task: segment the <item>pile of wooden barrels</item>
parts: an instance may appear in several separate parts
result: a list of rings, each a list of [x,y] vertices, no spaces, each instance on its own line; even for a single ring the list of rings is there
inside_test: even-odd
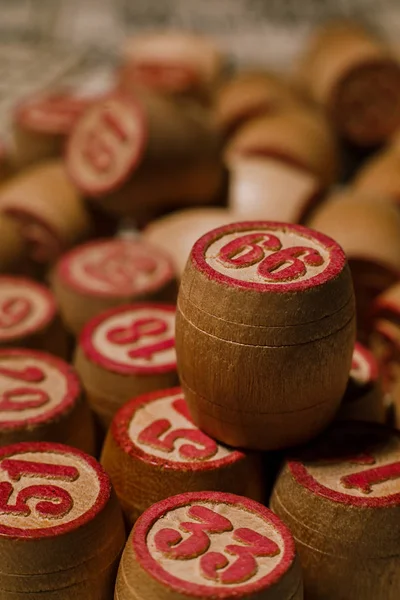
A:
[[[290,72],[282,74],[251,66],[236,69],[211,39],[184,32],[147,33],[125,42],[112,86],[102,95],[88,97],[76,89],[48,89],[20,101],[10,125],[13,134],[0,151],[0,600],[396,600],[400,599],[400,58],[386,42],[355,23],[328,24],[317,31]]]

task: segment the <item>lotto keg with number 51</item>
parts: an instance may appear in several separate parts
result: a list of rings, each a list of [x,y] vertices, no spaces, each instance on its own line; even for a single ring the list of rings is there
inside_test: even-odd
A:
[[[338,244],[329,237],[301,226],[272,222],[243,222],[228,225],[212,231],[200,238],[194,245],[182,279],[177,307],[176,344],[179,372],[184,393],[194,422],[209,435],[229,445],[264,450],[286,447],[307,441],[325,427],[333,417],[339,405],[347,384],[355,338],[355,306],[351,277],[344,253]]]

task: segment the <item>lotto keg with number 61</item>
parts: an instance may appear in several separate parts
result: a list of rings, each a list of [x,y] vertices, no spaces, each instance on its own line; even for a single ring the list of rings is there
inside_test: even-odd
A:
[[[229,445],[264,450],[286,447],[307,441],[325,427],[333,417],[339,405],[347,384],[355,338],[355,306],[351,277],[344,253],[337,243],[326,236],[301,226],[272,222],[244,222],[232,224],[213,230],[198,240],[193,248],[182,279],[177,307],[176,344],[179,372],[184,393],[194,422],[209,435]]]

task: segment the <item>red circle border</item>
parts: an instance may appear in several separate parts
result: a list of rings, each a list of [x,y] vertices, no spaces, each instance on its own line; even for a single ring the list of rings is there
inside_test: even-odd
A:
[[[57,307],[55,298],[51,290],[31,279],[23,277],[4,275],[0,275],[0,298],[1,296],[1,286],[2,282],[7,283],[16,284],[16,283],[25,285],[28,288],[33,288],[44,298],[48,305],[47,308],[47,315],[42,318],[35,326],[33,325],[17,336],[2,337],[0,333],[0,347],[2,343],[10,342],[12,340],[18,341],[16,340],[33,334],[38,333],[53,321],[57,312]]]
[[[155,291],[174,279],[175,273],[171,258],[153,245],[141,239],[130,240],[110,237],[90,241],[82,244],[63,254],[56,266],[56,273],[62,282],[72,289],[88,297],[107,298],[125,298],[138,296],[150,292]],[[72,277],[70,271],[70,262],[76,259],[83,250],[111,243],[118,244],[131,244],[140,245],[151,251],[156,252],[156,259],[161,258],[165,261],[166,265],[165,274],[156,282],[149,284],[147,288],[139,292],[131,292],[125,293],[98,291],[91,290],[83,286]]]
[[[34,417],[18,421],[2,421],[0,412],[0,431],[24,429],[28,426],[43,424],[70,409],[80,398],[82,394],[81,385],[77,374],[74,368],[63,360],[44,352],[22,348],[2,348],[0,351],[0,363],[2,357],[24,357],[39,360],[55,368],[64,375],[67,385],[67,389],[63,399],[51,410]]]
[[[94,504],[81,516],[68,523],[48,528],[30,529],[22,529],[14,527],[8,527],[0,524],[0,535],[25,539],[33,539],[56,536],[68,533],[76,529],[85,525],[104,509],[111,496],[112,488],[109,477],[101,465],[91,456],[78,449],[63,444],[47,442],[22,442],[0,448],[0,461],[4,458],[18,454],[29,452],[51,452],[65,454],[71,454],[85,460],[98,476],[100,489],[98,496]]]
[[[100,197],[110,193],[122,186],[131,176],[136,167],[139,165],[143,157],[149,134],[149,127],[146,116],[145,110],[139,100],[131,94],[129,96],[119,91],[117,91],[102,98],[101,101],[95,103],[87,109],[75,125],[66,143],[65,150],[65,163],[67,173],[78,189],[92,198]],[[130,110],[140,124],[139,139],[136,150],[130,161],[125,173],[121,175],[115,180],[107,185],[103,185],[94,189],[82,182],[80,177],[76,177],[74,171],[69,162],[69,157],[74,151],[75,137],[75,133],[87,117],[93,112],[98,109],[99,104],[105,104],[111,100],[116,100],[126,105]]]
[[[180,395],[184,396],[181,386],[147,393],[132,399],[122,406],[114,416],[111,426],[111,431],[112,437],[125,454],[142,461],[152,466],[161,468],[172,471],[179,471],[183,468],[192,472],[216,470],[222,468],[227,467],[245,458],[245,453],[237,450],[233,449],[230,455],[224,458],[212,461],[200,462],[173,461],[157,457],[145,452],[135,445],[128,434],[128,428],[135,411],[156,400],[171,396]],[[223,446],[229,450],[230,448]]]
[[[265,588],[276,584],[292,565],[296,555],[295,544],[292,535],[287,527],[271,510],[252,500],[237,495],[219,492],[192,492],[174,496],[153,505],[140,516],[133,528],[132,547],[141,568],[161,583],[171,586],[174,590],[180,593],[203,599],[216,597],[220,600],[226,599],[243,598],[250,594],[257,593]],[[225,590],[221,587],[217,587],[194,584],[180,579],[166,572],[149,553],[146,543],[148,532],[155,522],[171,510],[189,505],[195,502],[223,503],[241,507],[248,512],[254,512],[274,527],[283,540],[284,546],[280,563],[268,574],[255,583]]]
[[[321,484],[309,473],[303,463],[298,460],[289,460],[287,464],[290,472],[297,483],[316,495],[331,501],[349,506],[361,508],[384,508],[400,506],[400,492],[389,496],[384,496],[373,498],[353,496],[332,490]],[[341,428],[361,427],[365,428],[385,430],[393,436],[400,438],[400,432],[384,425],[377,423],[372,423],[353,421],[345,425],[341,423]]]
[[[253,291],[283,293],[303,291],[325,283],[339,275],[345,266],[347,261],[344,252],[337,242],[325,235],[303,226],[274,221],[243,221],[229,224],[212,230],[197,240],[192,249],[190,257],[193,264],[208,278],[220,284],[226,284],[235,287]],[[263,230],[293,231],[303,237],[316,240],[330,253],[330,263],[323,272],[308,279],[297,283],[265,284],[238,280],[218,272],[208,265],[205,259],[205,252],[211,244],[225,234],[243,231]]]
[[[150,303],[138,303],[126,304],[115,307],[101,313],[89,321],[84,327],[79,338],[79,344],[87,359],[91,362],[110,371],[125,375],[153,375],[161,374],[177,370],[177,362],[171,363],[164,365],[149,367],[141,367],[124,365],[106,357],[99,352],[94,346],[92,340],[93,335],[98,326],[114,315],[130,311],[134,309],[150,309],[165,310],[166,312],[175,313],[177,308],[172,304]]]

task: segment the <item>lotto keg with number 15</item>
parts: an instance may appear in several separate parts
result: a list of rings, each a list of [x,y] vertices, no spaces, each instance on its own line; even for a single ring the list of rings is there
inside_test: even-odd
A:
[[[339,405],[347,384],[355,338],[355,311],[352,281],[344,253],[338,244],[330,238],[304,227],[274,222],[244,222],[229,225],[213,230],[198,240],[193,248],[182,279],[178,302],[176,330],[176,346],[180,379],[193,420],[205,432],[228,445],[265,450],[285,447],[306,441],[322,430],[333,417]]]

